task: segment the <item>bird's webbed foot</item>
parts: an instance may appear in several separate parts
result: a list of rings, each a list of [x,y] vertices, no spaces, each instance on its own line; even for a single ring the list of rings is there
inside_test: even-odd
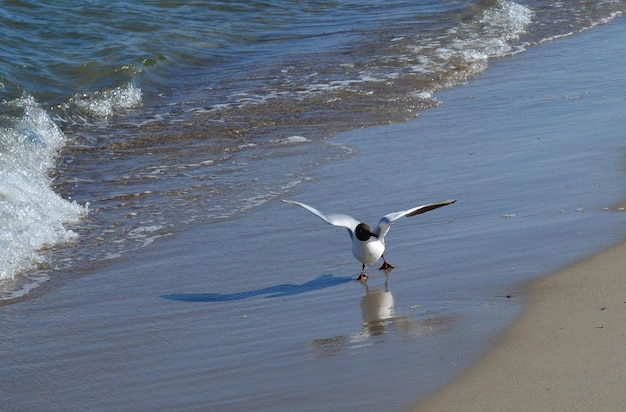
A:
[[[394,268],[395,267],[386,261],[384,261],[384,262],[380,268],[378,269],[381,270],[386,270],[384,271],[390,270]]]

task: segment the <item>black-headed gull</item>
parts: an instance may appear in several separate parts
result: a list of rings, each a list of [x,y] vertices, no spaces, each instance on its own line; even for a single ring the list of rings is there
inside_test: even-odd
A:
[[[392,223],[402,217],[409,217],[424,213],[456,202],[456,200],[448,200],[426,204],[410,209],[385,215],[379,220],[378,225],[373,232],[369,225],[360,222],[350,216],[342,214],[325,214],[314,208],[306,204],[300,202],[289,200],[282,200],[286,203],[301,206],[324,221],[331,225],[347,228],[352,241],[352,252],[356,259],[362,263],[362,268],[358,280],[367,279],[365,272],[366,265],[372,265],[382,257],[383,259],[383,265],[378,269],[385,270],[391,269],[394,267],[386,261],[384,257],[385,245],[384,239]]]

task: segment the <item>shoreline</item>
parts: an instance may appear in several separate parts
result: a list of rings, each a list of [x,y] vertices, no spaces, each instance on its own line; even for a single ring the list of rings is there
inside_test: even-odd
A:
[[[530,279],[519,287],[522,311],[481,356],[450,382],[410,406],[407,410],[416,411],[458,410],[467,411],[502,410],[520,411],[537,410],[622,410],[625,397],[623,389],[623,372],[626,368],[624,357],[626,326],[626,287],[623,282],[626,259],[626,238],[616,244],[602,249],[590,256],[582,256],[572,263],[538,278]],[[624,35],[623,27],[616,23],[569,41],[584,44],[588,38],[602,32],[617,39]],[[602,58],[609,53],[610,46],[604,41],[595,62],[597,74],[606,72],[612,59]],[[619,201],[603,209],[612,214],[624,212],[626,203]],[[581,85],[588,79],[576,79]],[[567,242],[565,237],[557,242]]]
[[[624,91],[613,85],[624,79],[620,42],[614,40],[624,27],[614,24],[575,39],[543,45],[513,59],[494,62],[494,69],[462,88],[441,92],[443,106],[426,112],[415,122],[351,131],[323,143],[348,148],[353,155],[323,165],[287,191],[290,198],[314,205],[327,212],[345,212],[368,221],[401,207],[454,196],[460,204],[397,224],[389,238],[389,259],[396,267],[389,279],[374,269],[367,289],[355,280],[360,266],[351,255],[345,229],[329,227],[306,212],[274,200],[216,224],[199,225],[122,257],[106,267],[94,267],[88,276],[77,276],[35,299],[0,308],[0,327],[7,331],[5,373],[0,382],[6,394],[5,403],[19,409],[119,409],[132,405],[144,409],[195,409],[291,411],[296,404],[300,410],[400,410],[429,396],[473,367],[521,314],[522,284],[617,243],[626,236],[624,216],[611,207],[623,199]],[[379,302],[383,319],[372,320],[370,307]],[[316,143],[300,141],[293,153],[298,154]],[[600,316],[615,306],[602,303]],[[610,37],[612,52],[600,47]],[[268,156],[268,166],[281,163]],[[580,64],[580,56],[595,65]],[[594,63],[606,63],[599,71]]]
[[[625,398],[623,387],[623,372],[626,368],[624,355],[626,322],[626,287],[622,281],[626,264],[626,240],[617,245],[542,278],[532,280],[522,289],[525,308],[520,316],[485,355],[455,380],[410,409],[415,411],[448,410],[478,411],[489,410],[620,410]]]

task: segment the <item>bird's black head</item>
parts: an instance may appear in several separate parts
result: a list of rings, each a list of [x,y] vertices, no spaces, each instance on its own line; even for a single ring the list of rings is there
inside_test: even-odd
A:
[[[371,237],[375,237],[377,238],[378,236],[372,232],[370,226],[366,224],[362,223],[361,223],[356,226],[355,231],[356,238],[361,241],[366,241],[370,239]]]

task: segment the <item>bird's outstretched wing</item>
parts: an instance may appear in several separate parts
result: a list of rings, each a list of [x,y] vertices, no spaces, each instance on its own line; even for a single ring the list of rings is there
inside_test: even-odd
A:
[[[281,200],[284,202],[290,204],[301,206],[327,223],[334,226],[344,227],[349,231],[351,238],[353,235],[353,233],[356,227],[360,222],[350,216],[341,214],[325,214],[314,208],[306,204],[290,200]]]
[[[435,202],[423,205],[410,209],[398,212],[388,214],[381,218],[375,233],[378,235],[379,239],[383,239],[386,234],[389,230],[392,223],[402,217],[409,217],[424,213],[456,202],[456,200],[444,200],[446,201]]]

